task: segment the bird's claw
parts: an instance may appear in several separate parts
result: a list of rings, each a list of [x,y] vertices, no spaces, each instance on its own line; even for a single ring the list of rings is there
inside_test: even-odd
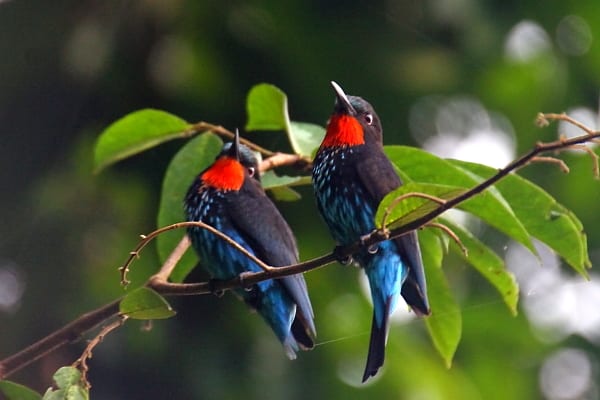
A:
[[[360,237],[359,240],[361,246],[366,248],[366,249],[369,254],[374,254],[378,252],[379,247],[378,243],[373,244],[369,245],[367,244],[367,240],[369,240],[377,230],[375,230],[371,232]]]
[[[334,248],[334,249],[333,253],[336,259],[340,264],[345,265],[350,265],[353,261],[353,259],[351,255],[347,255],[343,254],[344,247],[339,245]]]
[[[217,283],[222,282],[221,280],[217,279],[210,279],[208,282],[209,289],[212,294],[219,298],[223,296],[224,294],[224,290],[216,288]]]
[[[245,282],[245,278],[253,274],[251,273],[253,272],[246,271],[241,273],[238,276],[240,283],[241,287],[246,291],[249,292],[252,290],[252,286],[246,284]]]

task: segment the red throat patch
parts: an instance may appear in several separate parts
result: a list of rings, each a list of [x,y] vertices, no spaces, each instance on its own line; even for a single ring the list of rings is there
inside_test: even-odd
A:
[[[364,144],[364,131],[357,119],[349,115],[343,114],[336,114],[331,117],[328,124],[325,137],[322,143],[322,147],[352,146]]]
[[[239,190],[244,182],[244,167],[236,160],[226,156],[223,156],[215,161],[212,166],[201,175],[201,178],[205,184],[217,189],[224,190]]]

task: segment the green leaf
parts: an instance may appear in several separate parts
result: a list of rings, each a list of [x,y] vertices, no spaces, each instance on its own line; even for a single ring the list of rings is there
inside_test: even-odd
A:
[[[495,287],[502,297],[505,303],[513,315],[517,315],[517,306],[519,298],[519,287],[514,275],[505,268],[504,261],[497,254],[466,230],[448,220],[444,219],[443,223],[451,229],[457,236],[468,251],[467,257],[457,246],[457,252],[463,259],[474,267],[486,279]]]
[[[67,366],[69,367],[62,367],[54,374],[53,378],[58,389],[49,388],[44,395],[43,400],[89,400],[89,392],[87,388],[83,386],[81,379],[81,372],[75,367]]]
[[[410,193],[422,193],[446,200],[453,198],[465,192],[467,189],[444,185],[409,182],[386,195],[379,205],[375,218],[375,223],[378,228],[382,227],[384,217],[390,206],[390,211],[385,222],[388,229],[393,229],[407,224],[419,218],[438,207],[439,203],[433,201],[425,198],[415,196],[406,198],[399,202],[395,202],[401,196]]]
[[[108,166],[120,160],[172,139],[179,138],[189,125],[185,120],[166,112],[153,109],[143,109],[131,113],[116,121],[101,133],[95,145],[94,164],[94,169],[96,173]]]
[[[587,268],[591,267],[587,247],[587,240],[582,224],[574,214],[559,203],[550,195],[537,185],[515,174],[510,174],[494,185],[509,203],[515,214],[530,233],[555,251],[575,270],[583,276],[588,277]],[[451,160],[452,165],[476,174],[484,178],[490,177],[498,171],[494,169],[483,165],[455,160]]]
[[[297,176],[277,175],[274,171],[270,170],[261,175],[261,182],[262,186],[265,190],[277,187],[289,186],[306,185],[311,183],[311,176]]]
[[[419,231],[419,238],[420,244],[423,249],[422,255],[427,279],[428,293],[432,314],[425,318],[425,323],[435,348],[444,360],[448,369],[452,365],[452,361],[462,335],[462,317],[460,308],[449,288],[447,280],[441,267],[442,253],[442,246],[437,236],[430,230]]]
[[[185,220],[184,219],[183,201],[189,187],[194,179],[200,172],[211,164],[222,148],[223,143],[220,138],[211,133],[206,132],[191,140],[179,150],[170,163],[166,171],[162,187],[158,218],[158,226],[162,227]],[[164,262],[186,233],[184,229],[179,229],[161,234],[157,239],[157,244],[159,259]],[[186,252],[169,278],[175,282],[182,282],[199,260],[195,253],[191,249]]]
[[[301,195],[296,191],[291,188],[292,186],[305,185],[310,184],[311,180],[310,176],[298,176],[294,177],[285,175],[281,176],[276,175],[274,171],[271,170],[264,173],[261,177],[261,183],[264,189],[270,191],[275,200],[282,201],[295,201],[301,199]]]
[[[0,394],[2,394],[6,400],[38,400],[42,399],[41,394],[27,387],[11,381],[2,380],[0,383]]]
[[[246,103],[248,120],[245,128],[248,131],[261,130],[286,130],[289,124],[289,120],[287,108],[287,97],[280,89],[271,84],[261,83],[252,87],[248,95]]]
[[[311,157],[316,150],[320,145],[325,135],[325,129],[319,125],[308,123],[291,121],[288,136],[292,147],[295,153],[305,156]]]
[[[171,317],[176,314],[164,297],[163,297],[153,290],[145,287],[141,287],[134,290],[123,298],[119,305],[119,313],[133,319],[149,320],[156,319],[165,319]]]
[[[478,176],[467,172],[463,169],[456,166],[450,161],[441,159],[423,150],[411,147],[401,146],[386,146],[385,150],[392,162],[415,182],[439,184],[465,188],[472,188],[482,181]],[[517,217],[507,202],[496,188],[492,187],[460,204],[457,208],[472,213],[487,223],[523,245],[535,254],[535,249],[531,241],[530,234]]]
[[[63,367],[59,368],[53,376],[53,379],[59,388],[66,388],[71,385],[79,383],[81,379],[81,373],[78,369],[74,367],[69,366],[67,367]]]
[[[287,186],[281,186],[277,187],[274,187],[270,189],[271,194],[273,199],[277,201],[296,201],[301,199],[300,193]]]
[[[247,122],[245,128],[248,131],[252,131],[261,130],[266,131],[279,130],[286,131],[292,148],[296,154],[310,157],[319,146],[325,134],[324,128],[318,125],[309,123],[290,121],[289,116],[286,94],[274,85],[262,83],[252,87],[248,95],[246,104],[247,110]]]

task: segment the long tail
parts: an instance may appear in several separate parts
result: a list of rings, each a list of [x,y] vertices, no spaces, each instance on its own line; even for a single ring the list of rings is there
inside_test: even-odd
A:
[[[314,341],[309,332],[311,331],[307,328],[304,322],[296,315],[291,327],[291,332],[297,343],[302,350],[309,350],[314,348]]]
[[[371,377],[376,375],[380,367],[383,366],[385,357],[385,349],[387,340],[389,324],[390,298],[385,304],[385,311],[383,315],[383,319],[381,325],[378,325],[374,313],[373,315],[369,349],[366,365],[362,380],[363,383]]]

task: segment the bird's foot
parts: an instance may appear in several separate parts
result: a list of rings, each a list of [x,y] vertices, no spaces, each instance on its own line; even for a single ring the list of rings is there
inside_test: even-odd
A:
[[[340,264],[345,265],[350,265],[353,261],[353,259],[351,255],[342,254],[344,253],[344,246],[339,245],[334,248],[333,253],[336,259]]]
[[[377,230],[373,230],[373,231],[367,234],[363,235],[359,238],[360,245],[365,248],[369,254],[376,254],[379,248],[379,244],[378,243],[372,244],[369,245],[367,242],[374,234],[378,232]]]
[[[222,280],[216,279],[210,279],[208,282],[209,289],[212,294],[219,298],[223,296],[224,295],[224,291],[223,289],[219,289],[216,287],[218,283],[224,282]]]
[[[238,276],[240,283],[241,287],[246,291],[249,292],[252,290],[253,286],[254,285],[247,285],[245,282],[245,278],[249,276],[253,275],[253,273],[249,271],[247,271],[240,273]]]

